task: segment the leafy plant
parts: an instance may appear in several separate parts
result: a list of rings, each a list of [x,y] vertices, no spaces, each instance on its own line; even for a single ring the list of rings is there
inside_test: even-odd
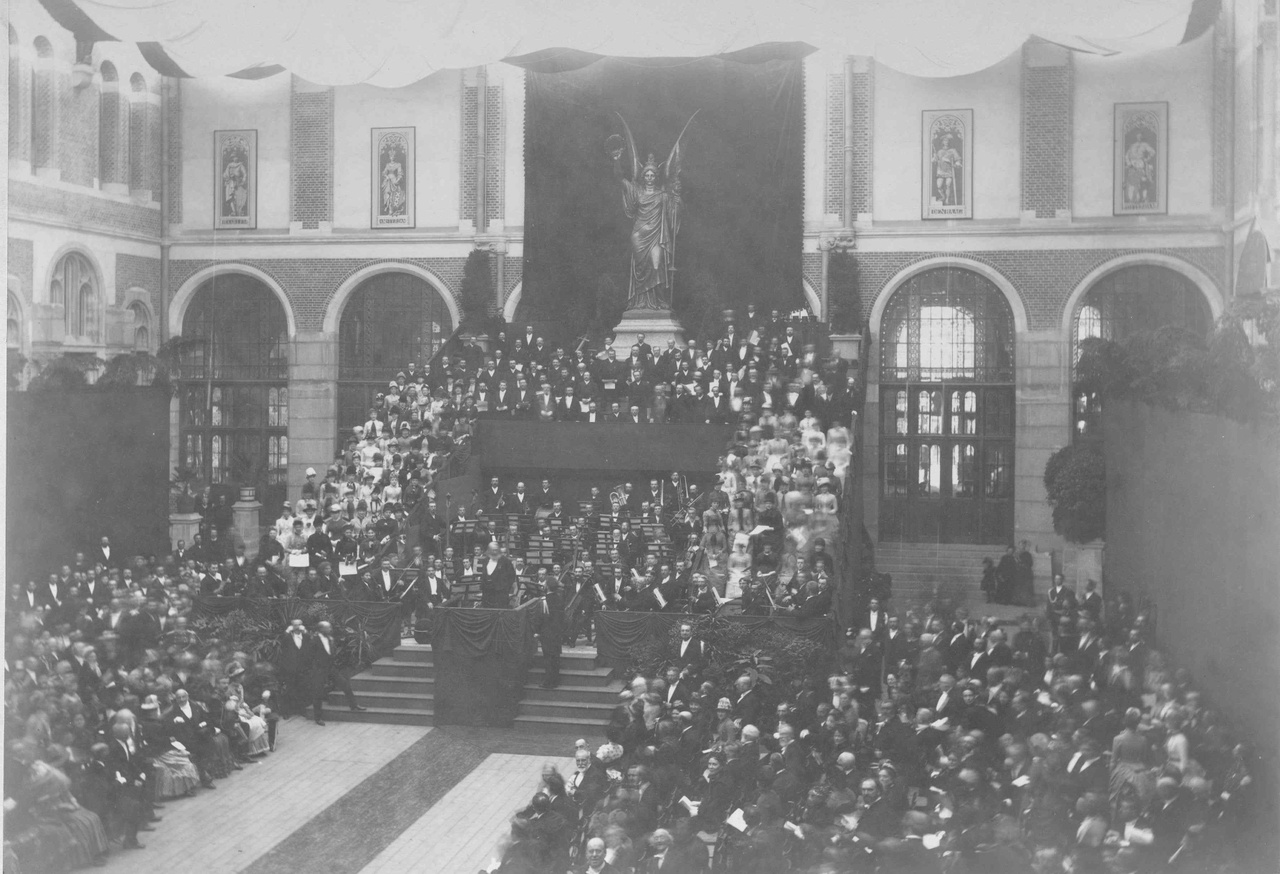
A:
[[[462,327],[472,330],[482,331],[486,328],[495,308],[495,290],[490,253],[481,249],[473,249],[469,254],[464,265],[460,296],[462,311]]]
[[[1055,532],[1074,543],[1082,544],[1105,537],[1106,529],[1106,478],[1105,459],[1101,450],[1091,443],[1081,443],[1068,446],[1054,453],[1046,463],[1044,479],[1048,502],[1051,506]]]
[[[97,370],[101,364],[100,360],[91,354],[75,353],[67,353],[51,359],[45,363],[31,380],[27,390],[34,392],[48,391],[63,392],[82,390],[88,386],[88,374]]]

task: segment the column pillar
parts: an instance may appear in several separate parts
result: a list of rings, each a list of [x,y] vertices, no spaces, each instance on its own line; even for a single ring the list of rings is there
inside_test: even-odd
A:
[[[320,472],[333,461],[336,448],[337,380],[337,334],[328,332],[298,332],[293,342],[289,368],[289,426],[288,498],[295,501],[299,498],[306,468],[314,467]]]
[[[1017,338],[1015,357],[1017,364],[1015,408],[1016,412],[1014,492],[1014,537],[1016,541],[1028,540],[1033,554],[1062,551],[1063,541],[1053,530],[1052,511],[1047,502],[1043,479],[1045,466],[1051,455],[1070,442],[1069,347],[1057,331],[1025,332]],[[1046,591],[1050,579],[1037,568],[1035,583],[1037,594]]]

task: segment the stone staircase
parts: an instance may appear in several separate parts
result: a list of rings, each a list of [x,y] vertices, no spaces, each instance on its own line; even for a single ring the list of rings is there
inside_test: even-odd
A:
[[[957,584],[965,594],[967,603],[972,609],[985,603],[985,597],[981,591],[982,559],[989,556],[997,563],[1007,547],[999,545],[944,544],[880,542],[875,545],[876,570],[892,575],[893,606],[899,610],[920,603],[926,591],[935,584],[946,583]]]
[[[545,679],[540,657],[536,657],[527,677],[524,694],[515,719],[515,728],[531,732],[572,734],[592,738],[601,738],[622,686],[620,681],[610,681],[608,668],[596,668],[594,647],[578,647],[565,650],[561,661],[560,686],[554,689],[542,689],[539,684]],[[434,725],[434,658],[430,644],[402,643],[391,655],[377,660],[367,669],[350,679],[359,704],[369,709],[361,712],[350,711],[342,694],[336,690],[329,694],[325,720],[420,725]]]

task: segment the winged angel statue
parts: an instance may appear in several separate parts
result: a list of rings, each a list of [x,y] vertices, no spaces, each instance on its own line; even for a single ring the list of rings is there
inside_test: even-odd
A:
[[[627,310],[670,310],[675,270],[675,242],[679,229],[681,206],[680,186],[681,140],[697,113],[696,111],[683,128],[664,163],[658,164],[651,152],[641,165],[632,134],[625,120],[619,113],[626,140],[616,134],[609,137],[605,144],[614,162],[614,172],[623,184],[623,203],[626,216],[634,220],[630,241],[631,251],[631,267]],[[622,157],[624,152],[629,152],[631,167],[629,175],[623,172]]]

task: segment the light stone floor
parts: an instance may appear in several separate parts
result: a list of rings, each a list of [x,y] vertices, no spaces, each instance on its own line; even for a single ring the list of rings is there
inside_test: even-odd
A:
[[[113,872],[192,872],[215,874],[242,870],[433,729],[426,727],[329,722],[324,728],[298,716],[281,723],[277,749],[260,762],[217,782],[215,790],[199,790],[196,798],[168,801],[155,831],[139,834],[144,851],[112,851],[104,871]]]
[[[510,817],[519,809],[527,806],[538,785],[544,763],[551,762],[564,774],[572,773],[573,759],[492,753],[485,760],[364,868],[362,874],[397,874],[401,872],[465,872],[471,874],[491,865],[500,840],[508,834]]]

